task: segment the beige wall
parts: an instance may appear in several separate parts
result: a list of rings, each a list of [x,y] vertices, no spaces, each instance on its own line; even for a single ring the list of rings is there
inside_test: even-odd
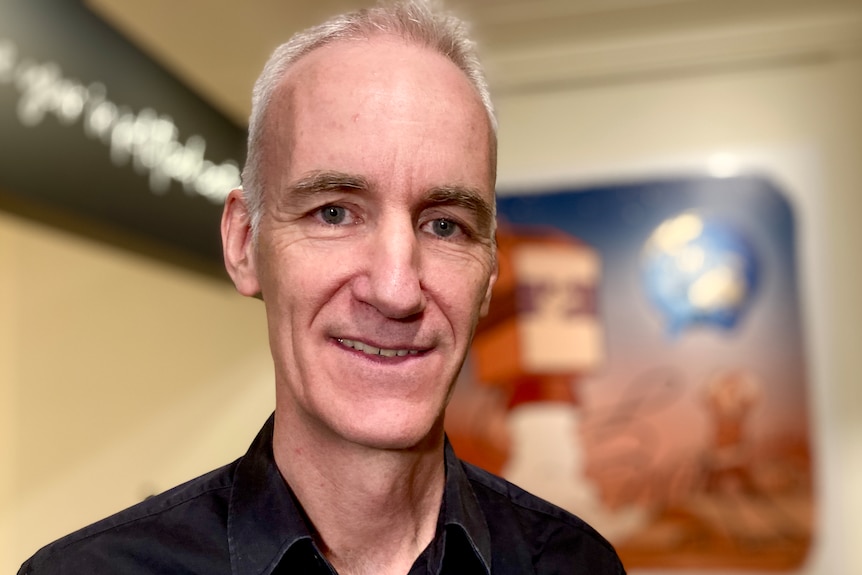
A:
[[[260,303],[238,297],[229,285],[0,213],[0,458],[11,465],[0,466],[0,571],[12,573],[23,559],[49,540],[240,455],[272,407],[271,376]],[[549,89],[504,91],[497,99],[501,122],[500,185],[615,177],[623,171],[645,174],[679,165],[696,165],[714,152],[731,151],[786,174],[801,217],[805,292],[820,467],[821,541],[807,573],[862,573],[862,555],[855,540],[862,531],[862,422],[860,337],[862,280],[862,228],[856,219],[862,211],[862,59],[841,58],[801,63],[674,75]]]
[[[17,339],[11,326],[19,323],[16,308],[18,279],[16,274],[1,272],[0,277],[0,461],[5,462],[0,468],[0,548],[0,568],[12,573],[11,559],[21,556],[14,519],[11,510],[17,497],[14,473],[19,446],[17,396],[19,379],[16,359],[18,352]],[[0,269],[8,269],[15,265],[17,260],[11,231],[7,226],[0,224]]]
[[[0,455],[7,464],[0,466],[0,572],[15,572],[23,559],[48,541],[241,455],[273,407],[271,377],[261,303],[238,296],[227,282],[213,280],[0,212],[0,438]]]

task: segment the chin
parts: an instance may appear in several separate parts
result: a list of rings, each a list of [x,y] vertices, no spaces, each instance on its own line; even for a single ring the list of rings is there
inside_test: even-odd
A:
[[[356,444],[379,450],[399,451],[428,449],[442,443],[443,437],[443,418],[441,413],[433,417],[423,416],[407,417],[399,417],[382,419],[376,418],[365,418],[356,425],[352,426],[346,426],[339,432],[343,437]]]

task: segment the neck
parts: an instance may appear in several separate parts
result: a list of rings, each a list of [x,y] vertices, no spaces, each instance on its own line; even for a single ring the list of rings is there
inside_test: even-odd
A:
[[[406,573],[417,557],[434,537],[445,481],[442,420],[422,443],[408,449],[378,449],[355,444],[325,433],[314,433],[305,428],[297,429],[296,418],[286,415],[280,417],[277,410],[274,437],[274,457],[279,470],[293,490],[313,524],[319,546],[337,571],[343,575],[366,573]]]

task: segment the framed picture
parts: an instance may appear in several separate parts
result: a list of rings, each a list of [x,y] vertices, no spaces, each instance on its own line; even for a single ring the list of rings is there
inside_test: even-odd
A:
[[[583,517],[613,542],[628,569],[676,567],[694,569],[795,570],[804,564],[811,545],[815,523],[808,366],[800,303],[796,218],[783,188],[768,177],[748,175],[735,177],[687,176],[655,178],[576,188],[558,187],[499,197],[499,277],[488,316],[482,320],[447,416],[447,433],[461,456]]]

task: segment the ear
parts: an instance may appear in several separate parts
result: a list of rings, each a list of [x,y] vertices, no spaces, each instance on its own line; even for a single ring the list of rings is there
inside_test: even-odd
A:
[[[498,277],[498,258],[497,258],[496,249],[493,258],[493,266],[486,291],[480,309],[480,317],[485,317],[488,313],[493,289]]]
[[[250,214],[244,198],[242,188],[238,188],[231,191],[226,199],[221,222],[221,229],[225,266],[238,292],[246,296],[257,296],[261,290],[257,274],[255,246],[251,228]]]

